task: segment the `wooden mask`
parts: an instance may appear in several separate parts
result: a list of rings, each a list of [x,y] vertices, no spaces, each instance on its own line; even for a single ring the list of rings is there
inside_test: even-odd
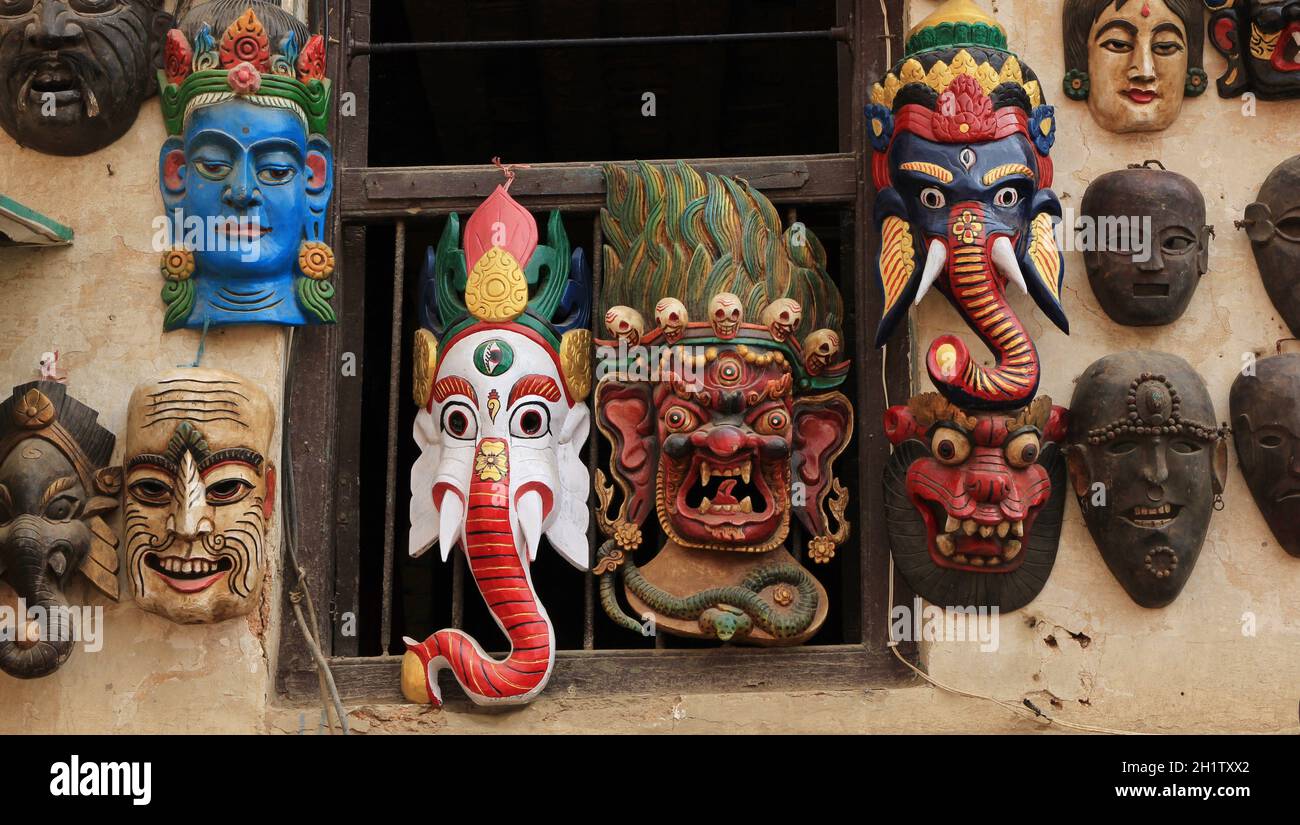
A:
[[[1231,423],[1234,441],[1242,470],[1255,501],[1278,542],[1292,556],[1300,557],[1300,354],[1288,353],[1256,361],[1254,375],[1242,374],[1234,382],[1230,397]]]
[[[276,468],[269,453],[277,415],[266,393],[250,381],[232,373],[205,367],[173,370],[137,387],[130,400],[125,446],[125,526],[126,564],[137,606],[181,624],[209,624],[245,615],[258,608],[269,565],[266,547],[276,494]]]
[[[1168,128],[1179,115],[1185,97],[1201,95],[1209,83],[1203,67],[1202,9],[1200,0],[1066,0],[1063,17],[1067,73],[1064,79],[1064,91],[1072,100],[1087,101],[1094,120],[1105,129],[1119,133],[1159,131]]]
[[[1193,181],[1184,176],[1147,165],[1108,173],[1095,180],[1084,193],[1081,212],[1086,221],[1079,235],[1091,287],[1101,307],[1114,322],[1130,326],[1153,326],[1173,323],[1183,315],[1209,265],[1209,241],[1214,228],[1206,225],[1206,201]]]
[[[1210,42],[1228,60],[1227,70],[1218,81],[1220,95],[1226,98],[1237,97],[1249,92],[1264,100],[1300,97],[1300,6],[1300,0],[1204,0],[1212,14],[1208,26]]]
[[[70,658],[74,641],[65,590],[78,571],[113,601],[118,599],[118,542],[101,517],[117,509],[121,480],[120,468],[107,466],[114,448],[115,436],[97,424],[98,414],[69,396],[61,383],[42,381],[18,386],[0,408],[0,574],[28,608],[26,615],[16,615],[16,623],[0,623],[0,670],[14,677],[27,679],[48,676]]]
[[[546,244],[540,244],[535,218],[499,186],[466,222],[462,245],[458,216],[452,215],[424,274],[424,328],[417,333],[415,399],[420,407],[413,433],[421,454],[411,471],[410,553],[417,557],[437,543],[444,562],[459,544],[476,585],[509,642],[511,652],[504,660],[489,657],[480,643],[457,629],[439,629],[421,642],[407,637],[401,686],[408,701],[442,705],[437,673],[449,668],[465,692],[479,705],[512,705],[530,702],[545,688],[555,661],[555,632],[529,573],[544,538],[568,562],[582,571],[589,566],[589,471],[582,452],[591,426],[586,400],[591,388],[590,281],[584,252],[571,250],[558,212],[551,213]]]
[[[882,347],[907,313],[935,287],[994,354],[995,366],[986,368],[957,335],[944,335],[932,343],[925,361],[932,382],[949,401],[970,410],[1005,411],[1025,407],[1036,394],[1042,367],[1033,341],[1004,294],[1011,282],[1031,295],[1039,307],[1063,332],[1069,329],[1060,298],[1065,265],[1053,231],[1062,207],[1050,188],[1054,170],[1049,155],[1055,139],[1055,116],[1034,73],[1007,49],[1005,30],[971,0],[950,0],[910,32],[905,59],[874,87],[867,113],[873,146],[872,171],[878,193],[874,213],[883,238],[875,270],[885,300],[875,342]]]
[[[1092,364],[1078,380],[1070,410],[1069,465],[1071,480],[1087,525],[1110,571],[1136,603],[1144,607],[1164,607],[1179,595],[1195,567],[1208,527],[1225,485],[1227,461],[1226,444],[1203,380],[1182,357],[1159,352],[1135,351],[1110,355]]]
[[[1062,209],[1052,189],[1056,117],[1034,72],[1009,50],[1005,29],[973,0],[949,0],[909,32],[904,59],[874,88],[867,112],[873,148],[872,171],[878,194],[874,212],[883,239],[875,268],[885,302],[875,341],[880,347],[932,287],[945,296],[993,355],[993,366],[984,365],[959,336],[945,333],[930,344],[925,367],[940,395],[924,394],[886,412],[885,428],[896,448],[883,483],[894,508],[888,519],[895,561],[918,593],[944,604],[1018,608],[1036,596],[1050,572],[1059,533],[1059,468],[1054,447],[1062,415],[1046,397],[1035,400],[1043,370],[1037,348],[1005,294],[1011,283],[1024,290],[1059,329],[1069,332],[1061,298],[1065,264],[1053,231]]]
[[[213,0],[190,9],[166,40],[166,70],[159,73],[164,121],[169,136],[159,152],[159,183],[169,225],[171,247],[161,258],[166,329],[253,323],[296,325],[334,323],[333,253],[324,242],[324,225],[333,187],[333,153],[326,135],[331,96],[331,83],[325,76],[325,41],[278,4],[259,0]]]
[[[607,539],[598,555],[605,612],[622,627],[641,633],[640,616],[653,615],[657,631],[689,637],[765,645],[795,645],[812,637],[826,617],[828,595],[785,546],[794,514],[809,532],[808,553],[814,563],[827,563],[850,532],[844,517],[847,497],[831,466],[852,437],[853,409],[847,398],[832,389],[843,382],[850,364],[840,359],[843,307],[819,241],[801,225],[784,230],[773,204],[743,181],[701,174],[680,162],[674,165],[606,166],[607,204],[601,215],[606,239],[603,300],[610,339],[598,342],[597,425],[611,444],[610,485],[598,474],[598,522]],[[667,540],[643,567],[635,558],[652,513]],[[632,611],[625,614],[615,595],[619,579]]]
[[[156,91],[155,73],[161,65],[163,35],[171,21],[160,0],[3,0],[0,4],[0,127],[21,145],[52,155],[85,155],[106,147],[122,137],[134,123],[142,103]]]
[[[1271,172],[1260,191],[1257,201],[1247,206],[1244,219],[1237,225],[1247,231],[1264,286],[1275,308],[1294,335],[1300,335],[1300,155],[1283,162]]]
[[[886,516],[896,568],[917,594],[937,605],[996,607],[1004,612],[1019,609],[1033,600],[1046,584],[1057,554],[1065,500],[1065,463],[1057,443],[1064,435],[1066,412],[1044,395],[1020,412],[967,414],[933,392],[913,398],[907,406],[894,407],[886,414],[886,433],[896,447],[885,474]]]

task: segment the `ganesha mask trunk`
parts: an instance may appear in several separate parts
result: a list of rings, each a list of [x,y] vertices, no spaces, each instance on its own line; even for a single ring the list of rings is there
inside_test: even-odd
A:
[[[933,244],[927,270],[937,270],[935,255],[946,257],[944,291],[972,329],[995,355],[996,366],[989,368],[975,362],[964,342],[954,335],[943,335],[933,342],[927,357],[927,367],[933,383],[949,398],[972,409],[1007,408],[1028,403],[1036,393],[1041,373],[1036,349],[1007,300],[1004,287],[1007,280],[1025,285],[1011,242],[1005,234],[989,235],[989,224],[982,205],[976,202],[957,204],[950,215],[948,245]]]
[[[18,615],[17,621],[26,625],[22,634],[12,627],[0,643],[0,670],[14,677],[27,679],[44,677],[54,672],[68,660],[73,650],[73,636],[69,621],[68,603],[63,594],[60,579],[85,553],[84,546],[73,559],[75,549],[68,541],[48,538],[47,524],[34,517],[21,516],[0,530],[0,558],[5,560],[6,575],[29,609],[34,609],[44,623],[28,623],[28,616]]]
[[[469,569],[491,613],[513,646],[510,655],[503,661],[491,659],[475,640],[460,630],[447,629],[436,632],[421,644],[407,643],[424,669],[422,677],[433,705],[441,705],[442,699],[437,683],[437,672],[449,667],[464,690],[479,701],[509,698],[516,701],[529,699],[545,685],[554,663],[554,635],[550,620],[535,593],[523,548],[516,543],[512,522],[519,521],[521,538],[527,532],[520,516],[514,516],[510,493],[509,448],[504,440],[486,439],[479,444],[475,457],[467,511],[461,524],[447,526],[451,535],[462,532]],[[442,515],[465,511],[445,500]],[[444,497],[457,497],[456,492],[447,492]]]

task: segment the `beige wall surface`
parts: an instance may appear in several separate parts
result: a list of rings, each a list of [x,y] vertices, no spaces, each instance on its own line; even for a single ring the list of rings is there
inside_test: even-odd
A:
[[[39,378],[38,362],[42,352],[58,350],[70,394],[100,412],[100,423],[119,435],[124,432],[127,402],[135,384],[152,379],[161,371],[195,361],[200,335],[196,330],[163,334],[159,253],[154,250],[154,220],[163,213],[157,180],[158,154],[165,137],[157,98],[146,103],[133,129],[116,144],[83,158],[58,158],[21,148],[0,132],[0,192],[74,229],[74,244],[62,248],[0,250],[0,391]],[[213,626],[180,626],[134,607],[124,583],[123,601],[115,605],[79,578],[67,593],[72,604],[104,605],[103,650],[88,654],[79,644],[67,664],[51,677],[24,682],[0,673],[0,732],[165,731],[260,730],[267,700],[268,656],[274,656],[274,620],[263,644],[260,616]],[[202,365],[229,369],[260,383],[277,405],[281,405],[284,332],[271,328],[224,328],[209,332]],[[265,595],[264,613],[278,603],[278,584]],[[0,583],[0,599],[12,603],[14,592]],[[278,555],[278,541],[267,543],[273,558]],[[122,459],[120,437],[114,461]]]
[[[1032,604],[1001,622],[1001,651],[991,656],[965,644],[931,646],[924,654],[932,676],[967,689],[1015,700],[1028,696],[1046,711],[1088,724],[1149,730],[1297,730],[1300,677],[1300,562],[1281,550],[1259,514],[1232,452],[1225,510],[1215,514],[1196,569],[1181,596],[1167,608],[1149,611],[1134,604],[1107,570],[1071,499],[1055,568],[1045,590]],[[1278,339],[1291,337],[1264,292],[1246,235],[1233,227],[1274,165],[1300,151],[1293,127],[1300,101],[1259,103],[1253,117],[1244,114],[1242,101],[1220,99],[1215,88],[1185,103],[1180,119],[1165,133],[1115,136],[1093,123],[1086,104],[1069,101],[1062,92],[1061,0],[982,0],[1007,29],[1010,45],[1038,74],[1060,121],[1055,148],[1056,190],[1066,209],[1078,210],[1087,185],[1103,173],[1154,158],[1198,183],[1208,204],[1208,222],[1216,227],[1209,268],[1185,316],[1173,326],[1142,329],[1116,325],[1102,312],[1090,288],[1080,253],[1067,253],[1064,305],[1072,327],[1067,338],[1016,289],[1010,300],[1038,346],[1044,365],[1043,393],[1068,406],[1076,377],[1092,362],[1112,352],[1147,348],[1184,356],[1205,378],[1220,421],[1228,421],[1228,392],[1246,353],[1271,354]],[[921,353],[939,333],[961,334],[975,352],[986,352],[944,300],[931,297],[918,314],[914,339]],[[1212,81],[1220,75],[1225,63],[1206,43],[1206,69]],[[939,3],[912,0],[912,20],[918,21]],[[1257,636],[1243,636],[1243,614],[1257,618]],[[917,387],[930,384],[920,358]]]
[[[974,643],[923,644],[922,658],[934,677],[957,688],[1016,703],[1027,697],[1047,712],[1076,723],[1128,731],[1296,731],[1300,681],[1300,565],[1274,543],[1244,484],[1233,455],[1225,511],[1216,514],[1196,570],[1181,598],[1164,610],[1144,610],[1131,602],[1105,568],[1071,500],[1054,574],[1036,602],[1000,621],[1000,650],[982,654]],[[1094,359],[1113,352],[1146,347],[1179,353],[1201,370],[1224,421],[1229,387],[1246,351],[1263,353],[1288,334],[1267,300],[1244,236],[1232,227],[1272,166],[1300,147],[1288,138],[1299,103],[1261,103],[1254,118],[1243,116],[1240,102],[1220,100],[1214,90],[1186,104],[1181,119],[1164,135],[1114,136],[1096,127],[1083,105],[1062,96],[1061,0],[982,0],[1006,27],[1012,46],[1039,74],[1059,116],[1055,186],[1066,207],[1077,209],[1086,185],[1105,172],[1153,157],[1201,183],[1217,233],[1208,273],[1185,317],[1173,327],[1142,330],[1119,327],[1105,318],[1088,286],[1079,254],[1068,255],[1065,303],[1074,334],[1066,338],[1020,293],[1011,298],[1045,359],[1044,392],[1067,404],[1075,377]],[[147,103],[134,130],[111,148],[84,158],[55,158],[24,150],[0,133],[0,191],[76,229],[75,245],[56,250],[0,252],[0,380],[6,388],[36,378],[40,353],[59,348],[72,394],[100,411],[103,423],[120,434],[131,389],[160,370],[194,360],[197,332],[161,333],[160,280],[150,226],[162,209],[157,189],[157,152],[164,134],[156,100]],[[105,647],[95,655],[78,648],[66,666],[47,679],[24,683],[0,674],[0,732],[315,732],[318,710],[279,707],[271,683],[278,616],[271,615],[266,633],[242,619],[211,627],[181,627],[137,610],[128,599],[106,608]],[[777,732],[800,731],[1029,731],[1044,727],[992,704],[919,685],[897,690],[601,698],[547,693],[532,706],[505,714],[357,704],[350,715],[356,732],[404,731]],[[279,404],[284,336],[278,329],[246,328],[210,332],[204,365],[235,370],[260,382]],[[915,340],[921,349],[942,332],[958,333],[983,352],[951,308],[931,297],[916,316]],[[939,4],[931,0],[910,0],[910,20],[919,20]],[[69,597],[105,605],[104,598],[78,583]],[[1207,47],[1207,72],[1217,78],[1223,62]],[[1256,636],[1241,633],[1246,612],[1257,617]],[[267,603],[278,607],[279,569]]]

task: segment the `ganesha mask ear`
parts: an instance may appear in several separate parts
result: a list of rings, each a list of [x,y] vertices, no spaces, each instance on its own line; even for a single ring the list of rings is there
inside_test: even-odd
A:
[[[843,394],[835,392],[797,400],[793,407],[793,449],[794,488],[791,507],[814,539],[829,539],[837,545],[848,539],[849,525],[844,516],[848,501],[848,494],[833,475],[833,463],[852,438],[854,415],[853,406]],[[833,533],[831,527],[832,516],[835,523]]]
[[[417,415],[413,429],[413,436],[421,452],[411,469],[409,553],[413,557],[420,557],[439,540],[439,514],[437,506],[433,499],[433,481],[437,473],[441,455],[441,443],[432,414],[424,407]],[[443,548],[443,560],[448,557],[450,548]]]
[[[1028,234],[1021,242],[1022,248],[1019,255],[1021,277],[1028,292],[1038,306],[1057,327],[1068,334],[1069,326],[1062,304],[1062,286],[1065,272],[1063,255],[1056,237],[1056,224],[1062,217],[1062,205],[1052,190],[1043,189],[1035,194]]]
[[[595,404],[597,425],[613,448],[610,465],[613,479],[624,494],[619,516],[630,524],[641,525],[651,512],[659,447],[657,437],[651,384],[647,382],[622,383],[608,378],[601,381],[596,390]],[[608,504],[607,494],[602,491],[602,504]],[[602,520],[609,516],[607,512],[599,512]]]
[[[588,503],[590,480],[588,469],[583,459],[583,450],[590,431],[590,414],[585,405],[579,405],[569,411],[558,439],[556,454],[558,466],[559,497],[553,521],[545,533],[552,547],[578,569],[585,570],[589,567],[590,551],[587,536],[590,513]]]

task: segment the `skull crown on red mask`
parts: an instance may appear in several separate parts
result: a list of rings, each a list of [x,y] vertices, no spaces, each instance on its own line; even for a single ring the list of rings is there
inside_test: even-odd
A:
[[[633,616],[652,614],[661,633],[765,645],[801,644],[817,631],[827,614],[827,593],[785,547],[793,513],[810,533],[809,555],[816,564],[832,561],[835,547],[848,538],[847,495],[830,469],[852,434],[853,410],[847,398],[832,389],[844,381],[850,364],[840,358],[842,301],[825,268],[825,251],[802,226],[784,230],[772,204],[743,181],[704,175],[680,163],[670,166],[607,166],[608,203],[601,217],[606,239],[603,297],[610,340],[598,342],[602,374],[596,393],[596,422],[611,444],[610,485],[598,470],[599,522],[608,539],[599,555],[603,606],[615,623],[637,632],[642,626]],[[653,507],[667,541],[643,568],[633,559]],[[621,579],[632,616],[618,604],[616,585]],[[644,254],[648,248],[669,249],[669,254]],[[645,318],[653,317],[657,326],[647,331]]]

